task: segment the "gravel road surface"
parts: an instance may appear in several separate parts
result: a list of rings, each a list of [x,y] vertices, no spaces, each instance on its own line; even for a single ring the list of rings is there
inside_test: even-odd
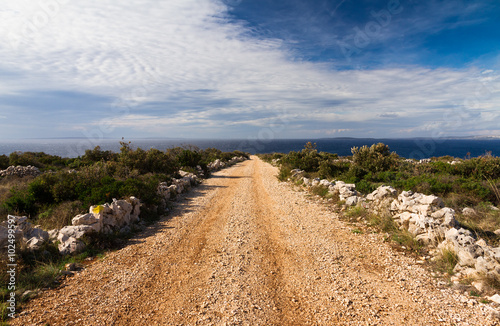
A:
[[[449,289],[439,287],[428,271],[413,259],[391,249],[380,234],[356,234],[325,205],[310,199],[306,193],[293,190],[291,186],[276,179],[277,169],[253,156],[252,159],[219,172],[179,200],[170,214],[132,239],[126,247],[98,259],[81,272],[66,280],[60,288],[47,291],[27,304],[20,316],[13,321],[13,325],[293,325],[496,325],[487,307]]]

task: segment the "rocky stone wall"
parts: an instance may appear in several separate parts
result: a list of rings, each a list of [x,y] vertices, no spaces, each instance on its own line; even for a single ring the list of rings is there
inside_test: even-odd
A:
[[[234,156],[236,157],[234,157],[226,163],[218,159],[213,162],[211,162],[208,166],[209,171],[216,171],[228,166],[234,165],[235,164],[246,160],[246,158],[242,156],[238,157]]]
[[[29,165],[27,166],[9,166],[8,168],[4,170],[0,170],[0,177],[10,176],[14,175],[19,177],[32,176],[37,176],[41,174],[40,170],[36,167]]]
[[[291,170],[293,180],[301,179],[304,185],[308,187],[320,185],[328,188],[330,193],[338,196],[340,200],[344,201],[346,206],[361,206],[377,214],[389,214],[401,229],[408,230],[419,242],[430,247],[430,252],[436,256],[446,250],[454,252],[458,257],[458,262],[456,266],[454,279],[469,278],[483,279],[488,276],[500,280],[500,247],[490,247],[485,240],[479,238],[469,230],[461,227],[455,218],[456,212],[451,208],[445,207],[441,198],[433,195],[426,195],[409,191],[404,191],[398,194],[397,190],[389,186],[381,186],[371,193],[365,196],[356,191],[354,184],[347,184],[342,181],[332,181],[316,179],[309,179],[304,177],[304,170]],[[481,291],[482,284],[476,282],[475,286]],[[464,209],[464,214],[471,210]]]

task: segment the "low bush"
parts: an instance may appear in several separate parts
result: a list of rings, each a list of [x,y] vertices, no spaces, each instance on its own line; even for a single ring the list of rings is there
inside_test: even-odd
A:
[[[350,207],[344,214],[349,220],[353,221],[362,219],[366,219],[368,217],[369,213],[364,207],[360,206],[353,206],[355,207]]]
[[[26,166],[31,165],[39,168],[43,170],[47,170],[51,169],[56,170],[61,169],[65,167],[75,159],[69,158],[62,158],[58,156],[52,155],[47,154],[42,152],[14,152],[9,155],[9,165],[12,166],[19,166],[17,165]]]
[[[5,155],[0,155],[0,170],[6,169],[6,168],[10,166],[9,159],[9,157]]]
[[[287,181],[291,176],[291,165],[285,163],[281,165],[279,171],[278,176],[277,176],[280,181]]]

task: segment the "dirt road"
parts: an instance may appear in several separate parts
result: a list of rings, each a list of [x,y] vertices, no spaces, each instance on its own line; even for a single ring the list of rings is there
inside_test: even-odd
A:
[[[179,202],[172,214],[133,239],[127,247],[108,255],[65,282],[63,287],[48,291],[28,305],[13,325],[323,325],[494,325],[483,305],[466,301],[464,296],[447,289],[439,289],[429,273],[412,259],[390,249],[380,234],[356,234],[323,205],[310,201],[305,193],[296,192],[287,184],[278,182],[275,176],[278,170],[254,157],[252,159],[217,173]]]

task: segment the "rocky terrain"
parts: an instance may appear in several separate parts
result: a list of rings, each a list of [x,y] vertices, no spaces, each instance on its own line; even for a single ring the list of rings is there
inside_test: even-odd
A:
[[[29,166],[10,166],[6,169],[4,170],[0,170],[0,177],[10,176],[14,175],[19,177],[32,176],[37,176],[41,173],[39,169],[36,167],[28,165]]]
[[[28,303],[18,317],[12,321],[14,325],[330,325],[498,325],[493,308],[439,284],[418,261],[392,249],[381,234],[358,234],[326,206],[311,199],[307,193],[294,191],[291,186],[276,179],[277,169],[253,156],[249,161],[219,172],[189,193],[183,194],[171,214],[132,239],[127,247],[96,260],[84,270],[67,279],[60,288],[45,291]]]

